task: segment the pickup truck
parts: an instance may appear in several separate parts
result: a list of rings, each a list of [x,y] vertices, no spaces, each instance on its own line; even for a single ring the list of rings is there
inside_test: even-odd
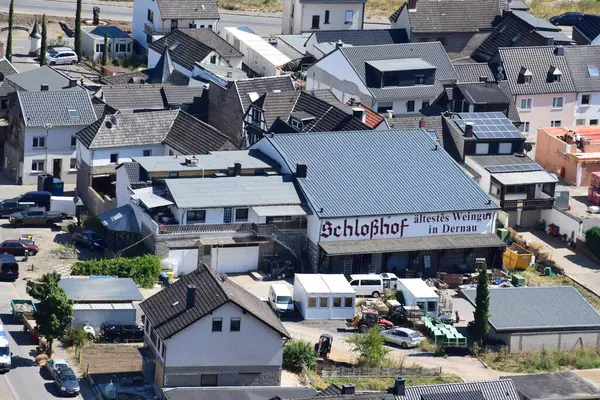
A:
[[[62,222],[62,213],[57,211],[47,211],[43,208],[39,207],[31,207],[22,212],[9,215],[9,223],[14,226],[33,225],[53,225],[51,224]]]

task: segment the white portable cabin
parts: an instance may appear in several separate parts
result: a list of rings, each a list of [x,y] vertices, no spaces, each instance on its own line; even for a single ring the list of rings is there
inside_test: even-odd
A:
[[[397,284],[397,290],[402,292],[404,296],[405,305],[410,306],[417,306],[423,310],[426,314],[434,317],[438,317],[439,296],[432,287],[428,286],[426,282],[418,278],[412,279],[398,279]]]
[[[355,312],[354,308],[356,296],[354,290],[342,274],[295,274],[294,283],[294,300],[297,308],[305,319],[353,319]]]

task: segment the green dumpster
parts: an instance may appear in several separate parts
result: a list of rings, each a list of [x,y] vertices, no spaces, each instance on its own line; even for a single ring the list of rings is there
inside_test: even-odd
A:
[[[552,276],[553,274],[552,268],[548,266],[544,268],[544,275],[547,276]]]
[[[518,274],[514,274],[512,277],[511,281],[512,285],[517,287],[521,286],[525,286],[525,279],[522,275]]]

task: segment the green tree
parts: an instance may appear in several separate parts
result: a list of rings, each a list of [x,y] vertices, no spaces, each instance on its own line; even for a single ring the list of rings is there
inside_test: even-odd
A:
[[[44,66],[46,63],[47,40],[47,34],[46,17],[44,13],[42,20],[42,28],[40,54],[39,61],[40,59],[40,66]]]
[[[295,372],[301,372],[304,367],[308,369],[313,369],[316,364],[316,357],[313,346],[309,342],[293,339],[286,343],[283,349],[283,353],[282,360],[284,369]]]
[[[476,304],[474,314],[474,321],[473,330],[476,342],[481,344],[489,331],[489,286],[486,261],[477,261],[477,267],[479,274],[476,295]]]
[[[68,328],[67,332],[63,341],[65,345],[75,347],[76,357],[79,358],[80,351],[88,344],[90,337],[88,333],[84,331],[82,327],[76,328]]]
[[[356,334],[346,340],[351,346],[351,351],[355,352],[359,354],[358,363],[366,367],[380,367],[391,350],[385,347],[385,338],[380,334],[380,330],[376,327],[370,327],[365,334]]]
[[[79,61],[81,58],[81,22],[82,4],[82,0],[77,0],[76,11],[75,22],[74,43],[75,51]]]
[[[105,32],[104,37],[104,44],[101,63],[102,63],[103,66],[107,65],[108,55],[108,34],[109,33]]]
[[[13,33],[12,33],[14,14],[14,0],[11,0],[9,8],[8,27],[8,33],[6,46],[5,57],[9,62],[12,62],[12,43]]]
[[[52,355],[52,347],[54,340],[64,336],[73,318],[73,310],[72,303],[68,300],[66,292],[58,286],[59,278],[55,272],[51,274],[45,274],[39,283],[29,281],[27,284],[27,292],[30,296],[39,301],[36,307],[37,309],[33,315],[37,325],[36,329],[40,335],[46,338],[48,342],[48,355]]]
[[[587,230],[585,235],[586,247],[592,254],[598,258],[600,258],[600,227],[596,226],[591,228]]]

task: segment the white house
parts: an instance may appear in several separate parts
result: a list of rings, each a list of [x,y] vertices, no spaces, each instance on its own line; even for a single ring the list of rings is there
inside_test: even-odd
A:
[[[83,55],[88,58],[97,61],[102,58],[104,50],[104,37],[107,36],[107,57],[110,59],[116,59],[131,58],[133,49],[133,40],[128,34],[118,27],[114,26],[93,26],[89,27],[85,26],[81,28],[82,46]]]
[[[323,320],[332,319],[352,319],[355,313],[354,306],[355,305],[356,293],[343,274],[294,274],[294,304],[305,319],[319,319]]]
[[[77,175],[76,152],[76,143],[75,134],[82,129],[98,120],[89,95],[85,89],[77,90],[43,91],[31,92],[18,91],[16,99],[9,112],[9,134],[5,146],[4,168],[11,180],[19,184],[36,184],[38,174],[47,172],[62,180],[66,183],[75,183]]]
[[[404,305],[409,306],[417,306],[427,315],[438,317],[438,309],[439,297],[433,288],[429,286],[420,278],[414,278],[412,279],[398,279],[397,284],[397,290],[402,292],[404,297]]]
[[[133,7],[133,37],[138,44],[145,48],[151,43],[156,40],[178,28],[190,28],[194,29],[209,28],[217,32],[217,25],[220,18],[218,8],[215,0],[135,0]]]
[[[219,277],[203,263],[195,270],[141,303],[140,307],[144,314],[142,318],[145,328],[145,339],[146,349],[152,356],[145,359],[143,366],[144,375],[153,377],[156,391],[169,387],[225,386],[279,386],[281,382],[283,340],[291,337],[269,306],[224,276]]]
[[[365,7],[367,0],[341,0],[336,1],[332,0],[327,1],[313,0],[283,0],[282,34],[286,35],[295,34],[300,34],[304,32],[319,30],[340,30],[363,29]]]
[[[591,45],[587,46],[565,46],[564,53],[568,67],[568,71],[577,92],[574,109],[573,125],[599,125],[600,117],[600,45]]]

